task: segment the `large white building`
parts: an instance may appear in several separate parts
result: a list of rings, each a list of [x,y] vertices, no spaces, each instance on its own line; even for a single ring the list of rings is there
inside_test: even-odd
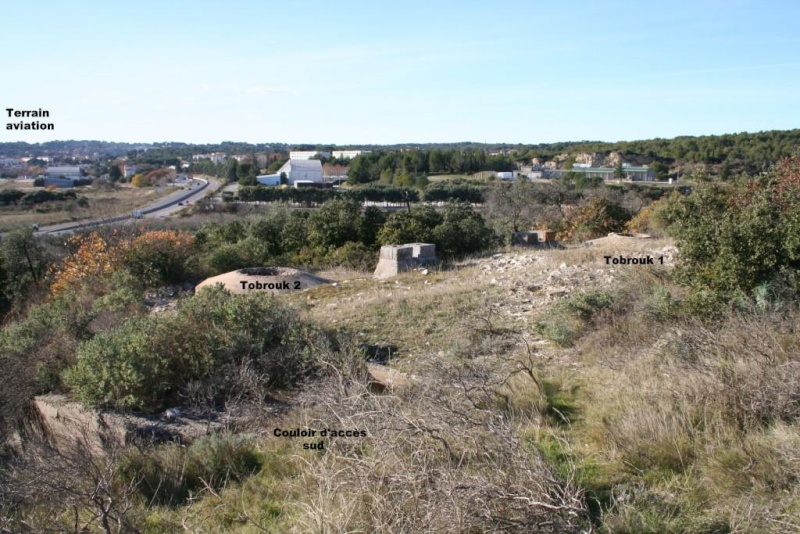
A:
[[[322,167],[320,160],[306,159],[289,159],[277,172],[277,174],[286,173],[288,185],[293,185],[297,181],[323,182],[322,178],[323,174]]]
[[[46,171],[48,177],[54,178],[81,179],[81,172],[80,167],[76,166],[58,166],[54,167],[48,167]]]
[[[315,151],[290,151],[290,159],[295,160],[308,160],[315,157],[331,158],[331,152]]]

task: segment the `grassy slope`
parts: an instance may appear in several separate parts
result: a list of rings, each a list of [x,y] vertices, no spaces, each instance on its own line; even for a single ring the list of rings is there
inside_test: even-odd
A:
[[[313,318],[329,326],[348,328],[361,343],[393,345],[392,366],[413,374],[413,385],[389,395],[372,395],[358,385],[358,365],[304,393],[306,403],[261,431],[260,452],[271,461],[258,474],[219,492],[207,491],[192,505],[148,513],[153,532],[178,530],[182,522],[195,528],[255,531],[457,532],[502,529],[510,531],[576,531],[590,526],[608,532],[785,532],[800,528],[796,483],[800,473],[800,432],[794,422],[800,411],[795,385],[800,384],[796,313],[762,311],[732,317],[712,329],[678,313],[684,291],[670,282],[667,268],[613,268],[604,265],[603,256],[618,253],[637,255],[649,248],[662,251],[668,241],[610,242],[591,248],[529,252],[536,260],[502,272],[503,258],[466,261],[455,270],[403,274],[395,280],[376,282],[363,273],[325,273],[341,282],[288,297]],[[269,432],[274,427],[366,429],[368,438],[327,440],[325,455],[303,450],[297,441],[274,438]],[[544,285],[548,280],[567,292],[549,295]],[[547,324],[570,325],[553,338]],[[590,282],[580,276],[581,269],[601,273]]]

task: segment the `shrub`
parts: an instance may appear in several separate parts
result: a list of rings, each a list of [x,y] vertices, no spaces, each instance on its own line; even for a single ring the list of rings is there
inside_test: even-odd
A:
[[[567,228],[562,234],[562,239],[569,240],[586,240],[604,236],[611,232],[619,232],[623,230],[625,224],[630,218],[630,214],[621,206],[602,197],[596,197],[586,205],[580,208],[570,217]]]
[[[432,230],[432,240],[436,244],[438,253],[445,257],[455,257],[477,252],[496,246],[500,242],[493,230],[486,226],[485,221],[481,215],[473,210],[469,205],[463,203],[451,202],[445,207],[442,222]]]
[[[738,187],[707,186],[696,189],[693,194],[686,197],[671,197],[661,211],[671,233],[677,237],[681,260],[676,271],[678,279],[697,290],[709,292],[707,302],[716,301],[720,304],[743,296],[752,297],[757,287],[774,282],[779,277],[793,276],[800,268],[800,186],[796,177],[797,160],[784,160],[772,178],[752,180]]]
[[[139,277],[148,285],[157,285],[177,283],[183,281],[190,270],[190,262],[193,256],[194,237],[189,234],[172,230],[147,231],[123,245],[121,253],[123,265],[135,276]]]
[[[262,294],[231,295],[219,288],[205,290],[184,302],[176,314],[146,317],[127,321],[120,329],[97,336],[83,344],[78,351],[76,364],[65,372],[64,381],[80,399],[91,405],[133,409],[158,410],[174,399],[191,382],[200,382],[219,392],[224,398],[242,387],[236,382],[243,369],[256,375],[264,388],[288,388],[315,371],[320,352],[331,349],[333,341],[322,329],[298,319],[296,313]]]
[[[356,201],[336,199],[326,202],[308,217],[308,242],[312,247],[331,248],[339,248],[349,241],[359,241],[360,206]]]
[[[566,347],[572,346],[586,331],[590,322],[594,320],[598,313],[611,308],[615,301],[614,295],[603,292],[587,292],[573,295],[558,302],[551,314],[535,323],[534,328],[541,335],[559,346]]]
[[[442,222],[442,216],[435,210],[428,206],[416,206],[409,212],[399,212],[392,214],[378,232],[377,239],[380,244],[398,244],[416,242],[431,242],[433,237],[432,230]]]
[[[377,255],[375,251],[360,243],[349,242],[333,251],[329,256],[330,261],[335,265],[355,270],[369,271],[375,268]]]
[[[60,267],[55,269],[51,289],[54,294],[63,293],[68,290],[87,280],[98,280],[119,268],[120,263],[117,249],[109,245],[107,241],[95,232],[89,234],[73,236],[67,242],[68,247],[74,251],[65,258]]]

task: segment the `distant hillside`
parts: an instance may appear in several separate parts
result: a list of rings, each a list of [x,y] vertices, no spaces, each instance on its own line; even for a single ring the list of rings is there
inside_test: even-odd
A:
[[[637,164],[656,162],[669,170],[692,171],[713,175],[754,174],[766,170],[782,157],[800,154],[800,129],[702,136],[683,136],[672,139],[655,139],[613,142],[583,141],[532,144],[482,143],[473,142],[443,143],[412,143],[389,145],[349,145],[265,143],[256,144],[226,141],[221,143],[196,145],[177,142],[139,143],[122,143],[98,141],[55,141],[44,143],[0,143],[0,156],[11,157],[36,156],[67,156],[100,159],[125,155],[141,161],[157,160],[161,162],[179,158],[188,159],[193,153],[222,152],[230,155],[239,154],[286,152],[290,149],[323,150],[354,148],[388,152],[401,151],[462,151],[504,155],[519,163],[528,164],[535,160],[542,163],[554,160],[560,165],[576,156],[584,160],[605,161],[613,154],[619,154],[623,161]]]

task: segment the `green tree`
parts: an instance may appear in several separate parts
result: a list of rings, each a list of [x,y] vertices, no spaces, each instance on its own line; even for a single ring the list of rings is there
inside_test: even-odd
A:
[[[488,195],[486,206],[490,218],[496,221],[503,233],[508,234],[529,228],[534,221],[534,215],[533,211],[536,201],[534,184],[527,180],[520,179],[512,184],[501,182],[496,182]]]
[[[0,263],[5,274],[5,285],[3,291],[7,297],[14,299],[26,294],[30,291],[40,287],[51,258],[34,234],[33,230],[25,228],[13,231],[4,236],[0,242]]]
[[[309,216],[308,225],[308,241],[311,246],[323,249],[334,249],[340,247],[349,241],[358,242],[360,235],[359,229],[361,220],[360,206],[357,202],[347,199],[336,199],[324,203],[321,207]]]
[[[419,242],[433,242],[433,229],[442,222],[442,217],[436,210],[429,206],[416,205],[410,211],[393,213],[379,231],[377,237],[378,242],[383,245]]]
[[[295,252],[302,248],[306,243],[308,239],[308,213],[300,211],[291,211],[281,231],[281,241],[282,247],[285,252]]]
[[[238,178],[238,161],[234,158],[229,158],[225,164],[225,175],[226,179],[230,182],[235,182]]]
[[[118,164],[115,164],[110,167],[109,172],[109,180],[112,182],[116,182],[122,179],[123,174]]]
[[[622,160],[620,157],[615,165],[613,177],[617,179],[621,179],[624,177],[624,173]]]
[[[454,257],[474,253],[494,247],[499,243],[497,236],[486,224],[482,216],[465,203],[457,202],[449,202],[444,210],[442,222],[432,230],[432,238],[437,247],[438,254],[447,257]]]
[[[183,303],[176,313],[129,320],[116,330],[96,336],[79,347],[76,364],[65,372],[65,382],[78,398],[90,405],[156,411],[177,399],[191,381],[201,381],[222,396],[240,391],[243,386],[236,378],[242,368],[250,369],[254,376],[263,377],[262,391],[253,392],[262,398],[268,388],[287,388],[296,384],[315,370],[320,357],[333,349],[330,337],[320,328],[303,321],[293,310],[262,294],[232,295],[219,288],[203,290]]]
[[[237,179],[240,185],[252,186],[257,184],[256,175],[257,177],[257,170],[255,165],[250,162],[244,162],[239,164],[236,170]]]
[[[359,239],[362,244],[367,247],[371,247],[375,245],[377,241],[377,236],[379,231],[386,222],[387,218],[384,211],[374,206],[370,206],[365,208],[363,216],[359,219]]]
[[[657,160],[651,163],[650,168],[654,171],[656,181],[668,181],[668,174],[669,170],[668,166],[661,162]]]

